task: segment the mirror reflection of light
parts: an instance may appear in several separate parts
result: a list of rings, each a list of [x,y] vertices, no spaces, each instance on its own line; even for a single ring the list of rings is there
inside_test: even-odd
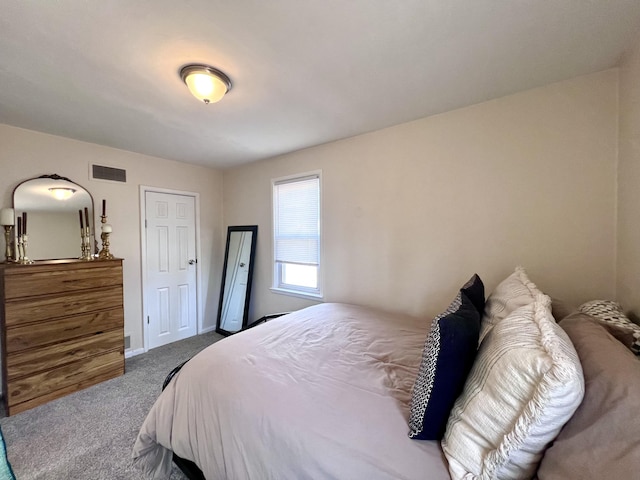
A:
[[[55,187],[57,188],[50,188],[48,189],[55,198],[59,200],[66,200],[72,197],[76,190],[71,188]]]

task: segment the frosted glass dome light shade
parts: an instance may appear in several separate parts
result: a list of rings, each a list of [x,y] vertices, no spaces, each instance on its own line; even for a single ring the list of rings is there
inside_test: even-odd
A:
[[[186,65],[180,71],[180,76],[194,96],[206,104],[219,102],[230,89],[232,85],[229,77],[222,72],[212,67],[205,65]]]
[[[76,190],[72,188],[60,187],[50,188],[48,189],[55,198],[59,200],[66,200],[72,197]]]

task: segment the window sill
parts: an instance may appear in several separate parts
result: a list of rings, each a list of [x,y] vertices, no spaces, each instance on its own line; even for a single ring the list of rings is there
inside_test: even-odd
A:
[[[318,301],[323,300],[323,294],[318,294],[303,292],[292,290],[285,289],[281,288],[271,287],[270,290],[275,293],[278,294],[286,295],[305,299],[309,299]]]

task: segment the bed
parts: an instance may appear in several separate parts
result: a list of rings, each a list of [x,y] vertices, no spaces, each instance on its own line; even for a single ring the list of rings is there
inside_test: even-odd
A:
[[[220,341],[201,352],[184,365],[160,396],[144,422],[134,448],[135,463],[151,478],[168,478],[173,454],[196,464],[208,479],[357,479],[449,479],[447,469],[438,442],[413,442],[408,436],[407,420],[412,388],[429,323],[425,320],[346,304],[321,304],[276,319]]]
[[[490,479],[537,478],[541,480],[580,479],[633,478],[640,467],[640,360],[640,328],[601,302],[583,312],[552,300],[531,282],[523,268],[517,268],[484,300],[484,288],[476,275],[460,289],[450,306],[432,321],[345,304],[322,304],[295,312],[219,341],[189,360],[169,381],[143,423],[133,449],[134,463],[151,479],[168,479],[173,458],[193,479]]]

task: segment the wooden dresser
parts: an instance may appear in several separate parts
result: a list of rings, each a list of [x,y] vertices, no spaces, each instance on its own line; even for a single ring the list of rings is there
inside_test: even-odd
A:
[[[30,265],[0,264],[0,326],[2,334],[2,365],[3,397],[7,414],[12,415],[124,373],[124,327],[122,259],[101,261],[84,261],[72,260],[38,261]]]

